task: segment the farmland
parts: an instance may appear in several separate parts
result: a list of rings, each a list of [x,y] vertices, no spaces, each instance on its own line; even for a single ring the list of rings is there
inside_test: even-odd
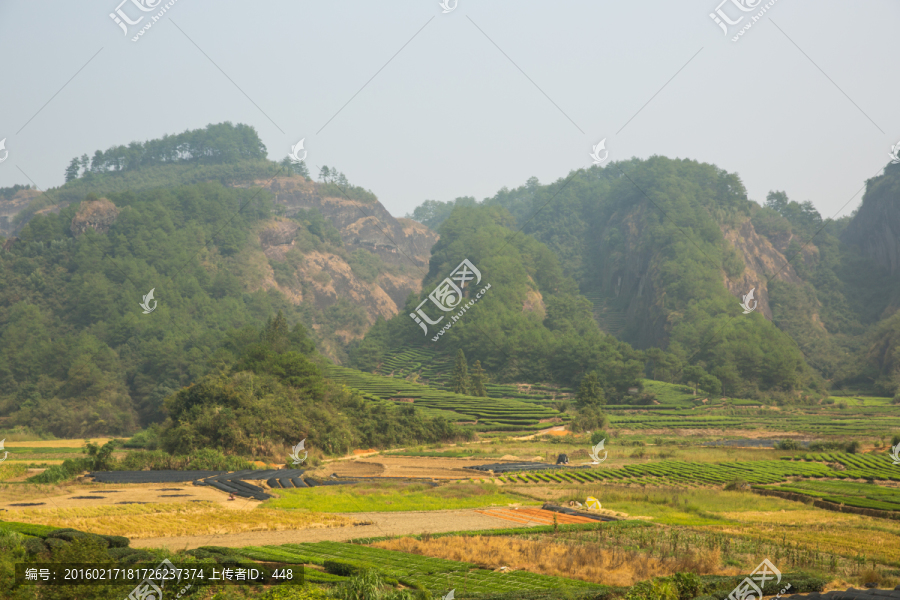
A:
[[[367,398],[374,400],[409,400],[427,416],[443,416],[455,421],[470,422],[476,431],[529,431],[543,428],[542,420],[561,419],[564,415],[550,408],[513,399],[465,396],[392,377],[384,377],[336,366],[328,366],[326,370],[328,377],[360,392]]]
[[[321,565],[336,562],[351,568],[374,568],[386,577],[413,587],[421,586],[433,591],[444,593],[455,588],[460,596],[467,595],[495,593],[512,593],[530,590],[573,589],[597,587],[581,581],[536,574],[525,571],[496,572],[480,568],[476,564],[428,557],[371,547],[329,542],[290,544],[274,547],[248,547],[237,551],[237,555],[253,559]]]

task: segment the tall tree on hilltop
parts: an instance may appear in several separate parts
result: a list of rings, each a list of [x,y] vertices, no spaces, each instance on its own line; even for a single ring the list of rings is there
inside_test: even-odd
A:
[[[472,373],[470,377],[470,385],[469,387],[471,395],[481,397],[485,397],[487,396],[484,385],[485,375],[479,360],[476,360],[473,365]]]
[[[463,350],[459,349],[457,352],[454,372],[453,377],[453,392],[459,394],[468,394],[469,392],[470,384],[467,369],[467,362]]]
[[[70,164],[65,171],[65,181],[69,182],[77,178],[78,178],[80,167],[80,160],[77,158],[73,158]]]

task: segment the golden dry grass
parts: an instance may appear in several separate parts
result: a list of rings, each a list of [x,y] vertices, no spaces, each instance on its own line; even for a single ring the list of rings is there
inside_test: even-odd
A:
[[[560,543],[545,540],[536,541],[504,537],[477,536],[473,537],[443,537],[434,540],[422,541],[407,537],[379,542],[373,545],[377,547],[445,559],[475,563],[487,568],[495,569],[504,566],[514,569],[549,575],[571,578],[608,585],[629,586],[639,581],[658,576],[667,576],[678,572],[689,571],[700,574],[733,574],[734,569],[721,569],[719,551],[687,552],[676,560],[662,560],[619,548],[601,549],[589,544]]]
[[[888,563],[900,561],[900,547],[896,544],[900,533],[900,522],[858,515],[832,512],[816,509],[801,509],[778,512],[763,511],[721,512],[718,516],[731,520],[734,524],[702,527],[702,529],[732,534],[745,534],[752,531],[754,535],[771,539],[781,539],[784,535],[793,542],[813,548],[817,547],[846,556],[858,554],[866,555]]]
[[[23,475],[28,471],[24,464],[6,461],[0,464],[0,481],[15,478]]]
[[[162,537],[238,533],[256,531],[276,531],[309,528],[324,528],[349,526],[354,524],[354,520],[343,516],[295,511],[288,512],[261,508],[245,511],[227,509],[210,502],[179,503],[40,509],[18,510],[14,518],[19,522],[41,524],[72,528],[93,533],[124,536],[135,539]]]
[[[7,441],[5,445],[7,449],[35,447],[82,448],[85,443],[85,439],[60,439],[58,440],[19,441]],[[89,441],[102,446],[114,438],[94,438]],[[129,438],[116,438],[122,440],[126,440]]]

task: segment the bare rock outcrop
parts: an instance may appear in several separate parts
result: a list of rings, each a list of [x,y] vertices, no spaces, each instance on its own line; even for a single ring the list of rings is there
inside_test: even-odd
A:
[[[77,213],[73,219],[70,228],[72,232],[76,237],[81,235],[89,228],[93,229],[98,233],[106,233],[117,218],[119,210],[112,202],[105,198],[101,198],[95,201],[82,202]]]

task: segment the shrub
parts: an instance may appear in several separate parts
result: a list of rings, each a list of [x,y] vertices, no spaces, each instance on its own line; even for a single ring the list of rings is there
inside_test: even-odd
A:
[[[878,587],[882,582],[882,577],[880,573],[873,569],[866,569],[860,575],[860,582],[866,587]]]
[[[325,560],[323,564],[324,570],[328,573],[341,576],[353,576],[360,573],[360,568],[354,564],[340,561]]]
[[[750,489],[750,485],[744,479],[736,478],[729,482],[724,486],[724,490],[729,491],[746,491]]]
[[[30,477],[26,481],[30,483],[42,483],[47,484],[58,483],[73,478],[83,471],[88,469],[88,462],[84,459],[65,459],[61,465],[54,465],[48,468],[40,474]]]
[[[801,450],[801,445],[796,440],[788,439],[776,441],[774,445],[775,449],[780,450]]]
[[[654,581],[643,581],[638,583],[631,587],[625,597],[625,600],[679,600],[675,585],[671,583],[659,580]]]
[[[366,569],[354,576],[346,583],[338,587],[335,591],[335,596],[341,600],[378,600],[380,593],[380,589],[383,585],[382,579],[376,571]],[[327,565],[331,561],[325,561]]]
[[[159,442],[159,425],[154,423],[144,430],[136,433],[128,440],[123,443],[123,447],[133,449],[157,450]]]
[[[126,548],[129,546],[130,542],[129,538],[122,536],[106,535],[101,536],[108,542],[109,548]]]
[[[699,594],[702,586],[702,580],[696,574],[687,572],[681,572],[675,574],[673,578],[676,587],[678,591],[679,600],[692,600]]]
[[[91,442],[86,442],[84,452],[88,456],[86,460],[87,468],[92,471],[106,471],[111,470],[116,462],[112,455],[113,452],[120,442],[117,440],[112,440],[101,446]]]
[[[600,443],[601,441],[609,439],[607,434],[604,430],[599,430],[593,432],[591,436],[591,445],[594,446]]]
[[[31,555],[35,555],[43,553],[48,551],[48,548],[42,540],[38,538],[29,538],[24,541],[23,546],[27,553]]]
[[[568,426],[570,430],[574,432],[591,431],[602,429],[606,426],[607,418],[605,414],[598,408],[594,406],[585,406],[577,411],[577,417],[569,422]]]

